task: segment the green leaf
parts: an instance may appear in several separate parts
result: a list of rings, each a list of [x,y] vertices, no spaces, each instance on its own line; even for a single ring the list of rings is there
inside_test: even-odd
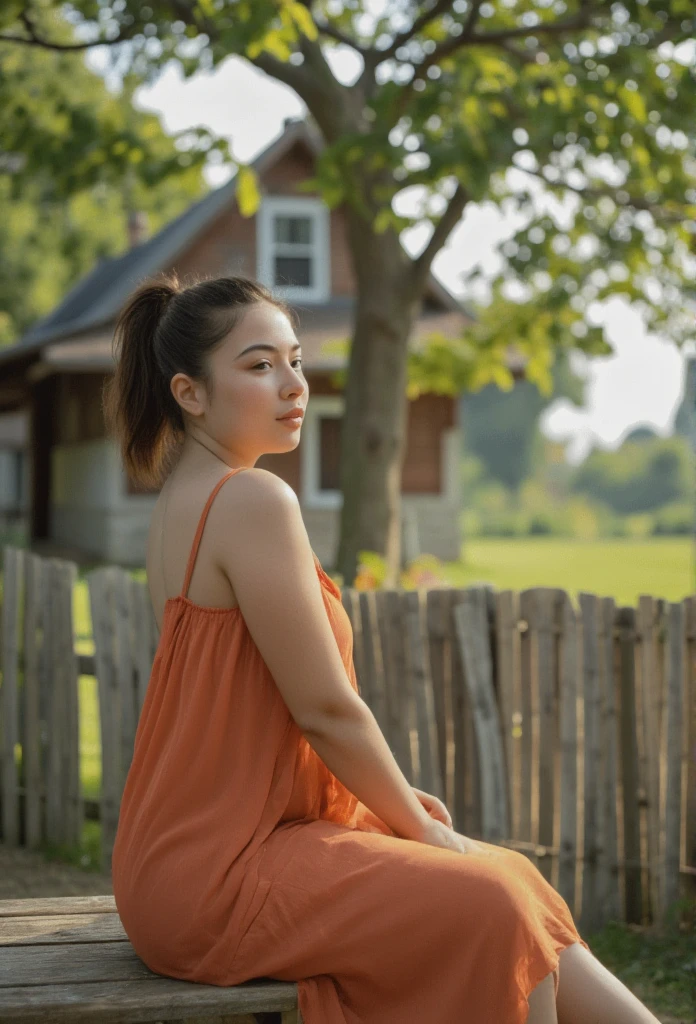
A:
[[[383,234],[393,223],[394,216],[391,208],[386,208],[379,211],[373,225],[374,229],[377,234]]]
[[[493,365],[490,369],[490,374],[491,378],[498,386],[502,391],[510,391],[514,385],[514,379],[511,372],[506,366],[500,365]]]
[[[247,165],[241,165],[238,172],[236,192],[236,196],[240,212],[245,217],[249,217],[254,215],[259,207],[261,198],[258,186],[258,181],[256,173],[252,168]]]
[[[295,0],[284,0],[285,3],[293,19],[300,30],[311,40],[316,40],[318,36],[318,31],[308,8]]]
[[[618,91],[620,101],[625,107],[632,117],[640,124],[645,124],[647,121],[647,112],[644,100],[638,91],[630,90],[626,88],[620,88]]]
[[[254,59],[259,56],[262,51],[268,51],[280,60],[284,62],[288,61],[291,55],[291,51],[288,45],[282,37],[279,29],[273,29],[265,34],[261,39],[251,43],[247,46],[246,52],[250,59]]]

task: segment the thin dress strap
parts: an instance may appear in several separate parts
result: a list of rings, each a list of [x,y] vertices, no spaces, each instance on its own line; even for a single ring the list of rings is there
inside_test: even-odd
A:
[[[200,542],[210,508],[214,499],[222,485],[233,475],[248,467],[238,467],[231,470],[220,479],[214,487],[208,498],[201,514],[190,552],[185,576],[180,596],[186,597],[194,567]]]

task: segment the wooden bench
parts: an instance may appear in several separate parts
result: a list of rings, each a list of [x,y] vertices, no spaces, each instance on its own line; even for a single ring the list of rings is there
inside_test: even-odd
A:
[[[108,1024],[185,1021],[189,1024],[271,1024],[301,1024],[296,984],[261,978],[228,988],[167,978],[151,971],[135,953],[123,929],[112,895],[92,897],[0,900],[0,1022],[26,1021],[32,1024],[65,1024],[80,1021]]]

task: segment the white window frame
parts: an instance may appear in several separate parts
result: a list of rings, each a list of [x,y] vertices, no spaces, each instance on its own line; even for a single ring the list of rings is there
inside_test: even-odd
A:
[[[343,502],[343,496],[339,489],[320,490],[320,418],[328,416],[343,417],[345,405],[343,395],[310,397],[303,422],[300,447],[301,465],[301,501],[307,508],[340,508]]]
[[[273,290],[274,294],[283,299],[321,302],[330,299],[330,270],[329,209],[322,200],[314,197],[264,196],[257,215],[257,277],[260,282]],[[312,262],[315,282],[313,287],[275,285],[273,278],[273,260],[276,246],[273,229],[275,215],[310,217],[314,224],[312,252]]]

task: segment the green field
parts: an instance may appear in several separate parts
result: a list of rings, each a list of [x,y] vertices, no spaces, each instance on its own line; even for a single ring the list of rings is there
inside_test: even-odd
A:
[[[561,587],[575,597],[580,590],[615,599],[620,604],[635,604],[639,595],[644,594],[676,601],[696,591],[694,583],[694,546],[691,539],[678,537],[641,540],[574,541],[562,538],[498,539],[473,539],[463,546],[464,561],[447,564],[448,579],[455,585],[464,586],[479,582],[489,582],[499,589],[521,590],[536,586]]]

